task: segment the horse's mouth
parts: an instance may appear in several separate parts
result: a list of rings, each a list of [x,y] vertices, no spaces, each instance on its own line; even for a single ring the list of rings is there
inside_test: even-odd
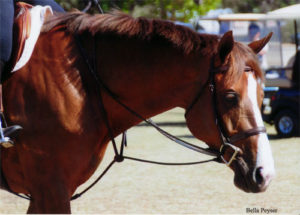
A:
[[[263,186],[257,183],[253,180],[253,168],[249,168],[249,167],[242,157],[238,157],[236,161],[232,163],[234,163],[234,174],[235,172],[234,179],[234,184],[240,189],[246,192],[251,193],[249,192],[255,193],[262,192],[266,190],[267,186]]]

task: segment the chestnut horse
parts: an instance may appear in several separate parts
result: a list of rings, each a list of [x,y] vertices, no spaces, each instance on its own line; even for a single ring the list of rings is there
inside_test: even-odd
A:
[[[207,83],[211,72],[215,72],[214,79],[216,90],[216,107],[225,132],[228,137],[259,127],[263,126],[260,109],[263,97],[262,83],[263,76],[258,64],[256,55],[270,39],[270,35],[247,46],[234,41],[230,31],[221,38],[214,35],[199,34],[191,30],[167,21],[135,18],[116,12],[104,15],[90,15],[78,12],[74,12],[53,17],[45,26],[30,60],[25,67],[13,74],[4,84],[4,104],[8,124],[19,124],[24,128],[16,139],[16,146],[8,149],[1,148],[1,161],[2,173],[11,189],[15,192],[28,194],[32,197],[28,213],[70,213],[70,199],[76,188],[87,180],[94,173],[102,159],[110,139],[107,127],[104,122],[103,115],[98,105],[99,97],[94,87],[92,78],[88,74],[88,68],[78,48],[74,35],[81,37],[82,46],[90,59],[96,54],[96,62],[97,72],[102,81],[122,102],[146,118],[151,117],[175,107],[181,107],[187,110],[185,117],[187,125],[194,136],[203,141],[212,149],[219,150],[222,144],[220,133],[215,121],[213,98]],[[236,186],[247,192],[260,192],[266,189],[274,175],[274,164],[267,134],[260,132],[244,136],[233,144],[242,150],[229,167],[235,172],[234,181]],[[107,117],[114,137],[142,121],[127,111],[103,90],[102,100],[107,112]],[[230,160],[231,154],[228,149],[224,155],[225,160]]]

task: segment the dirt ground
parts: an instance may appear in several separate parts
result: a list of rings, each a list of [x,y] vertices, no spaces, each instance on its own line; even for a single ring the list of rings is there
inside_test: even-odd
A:
[[[191,166],[171,167],[140,163],[127,160],[122,163],[115,165],[95,187],[79,199],[72,202],[72,213],[89,214],[193,214],[246,214],[249,209],[257,208],[258,212],[253,214],[267,214],[267,209],[273,209],[273,214],[300,214],[300,138],[277,139],[274,128],[268,124],[267,128],[270,139],[276,166],[276,177],[266,192],[258,194],[248,194],[237,189],[233,183],[233,172],[224,165],[213,163]],[[125,150],[125,154],[142,158],[163,161],[172,161],[176,162],[205,160],[210,157],[192,152],[165,139],[152,128],[145,126],[138,126],[128,131],[128,146]],[[0,191],[0,213],[26,213],[28,202],[4,191]],[[184,122],[183,111],[179,109],[175,109],[153,119],[158,122]],[[185,126],[164,126],[165,129],[194,143],[201,144],[198,140],[193,138]],[[96,178],[113,157],[112,147],[109,147],[101,166],[90,180],[77,190],[80,191]]]

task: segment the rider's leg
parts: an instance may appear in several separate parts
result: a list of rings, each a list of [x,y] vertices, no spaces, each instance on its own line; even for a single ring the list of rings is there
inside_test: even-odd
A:
[[[0,29],[1,27],[0,34],[0,60],[4,63],[5,63],[10,59],[12,50],[13,27],[14,17],[14,1],[12,0],[3,0],[5,1],[0,0]]]
[[[43,6],[47,5],[51,6],[54,11],[59,12],[64,12],[64,9],[58,4],[53,0],[24,0],[22,1],[32,5],[39,5]]]
[[[2,93],[2,82],[1,78],[4,70],[4,67],[8,60],[10,59],[12,50],[13,27],[14,15],[14,1],[12,0],[6,0],[2,1],[2,0],[0,2],[0,59],[0,145],[5,147],[9,147],[13,146],[13,142],[11,141],[9,137],[6,137],[8,130],[11,135],[14,131],[21,129],[20,128],[20,126],[11,126],[7,128],[3,129],[2,127],[3,125],[3,116]]]

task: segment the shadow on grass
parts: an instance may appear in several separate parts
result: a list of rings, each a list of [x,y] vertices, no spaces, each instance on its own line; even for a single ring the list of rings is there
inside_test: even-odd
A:
[[[180,122],[160,122],[156,123],[158,126],[163,127],[186,127],[186,122],[182,121]],[[284,138],[279,136],[280,135],[274,134],[268,134],[268,138],[271,140],[285,139],[289,139],[288,138]],[[195,138],[194,136],[190,135],[180,135],[176,137],[183,138]],[[140,124],[136,126],[139,127],[149,127],[152,125],[147,125],[149,124],[143,122],[143,123]],[[293,137],[300,137],[300,135],[297,135]]]
[[[157,126],[166,127],[186,127],[186,123],[184,122],[159,122],[155,124],[159,125]],[[140,123],[142,124],[137,125],[137,127],[143,127],[152,126],[145,123]]]
[[[283,139],[284,138],[280,138],[277,134],[269,134],[267,135],[270,141],[271,140]]]
[[[300,136],[300,135],[296,135],[286,138],[278,136],[280,135],[274,134],[268,134],[268,138],[271,140],[287,139],[292,138],[299,138]]]
[[[288,138],[283,138],[275,134],[268,134],[268,136],[269,140],[273,140],[284,139],[290,139]],[[190,135],[179,135],[176,137],[183,138],[196,138],[194,136]],[[296,136],[294,137],[299,137],[297,136]]]
[[[190,135],[179,135],[176,137],[181,138],[186,138],[190,139],[195,138],[194,136]]]

